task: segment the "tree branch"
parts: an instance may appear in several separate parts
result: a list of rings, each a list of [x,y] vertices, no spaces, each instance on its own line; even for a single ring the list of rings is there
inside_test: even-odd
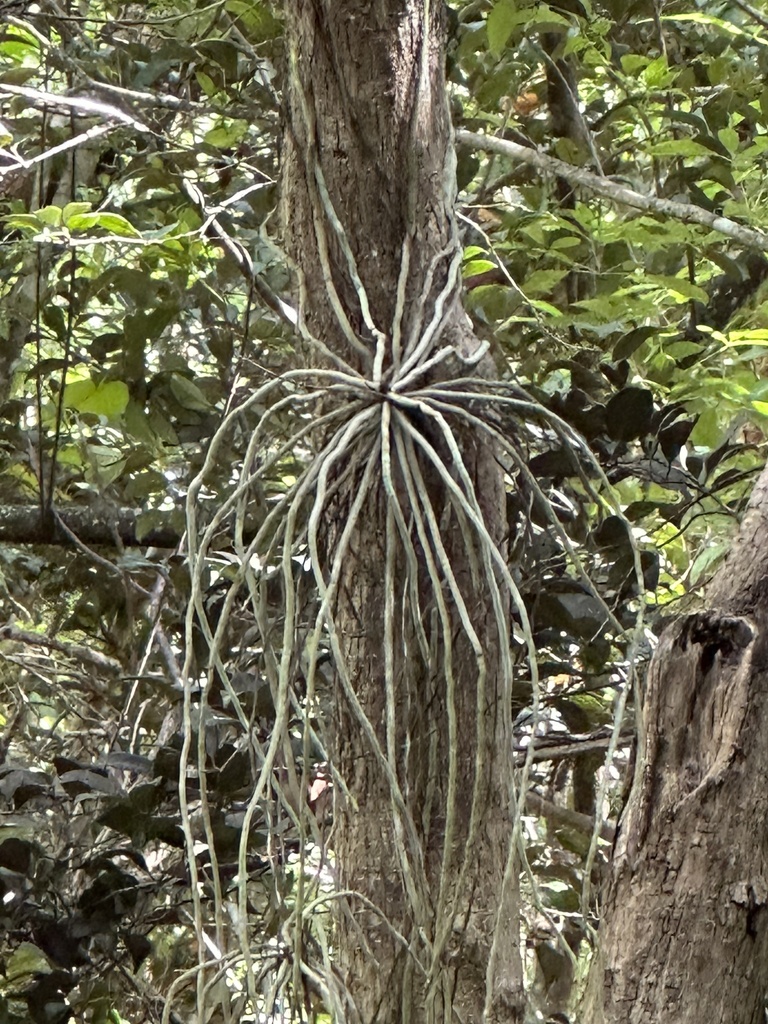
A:
[[[90,546],[116,547],[118,539],[125,547],[143,547],[176,548],[181,540],[180,532],[171,526],[163,526],[150,530],[139,538],[136,531],[136,513],[131,509],[114,509],[104,516],[88,506],[66,509],[57,509],[58,514],[65,526],[83,542]],[[52,519],[42,519],[38,505],[0,505],[0,543],[23,545],[28,544],[70,546],[72,542]]]
[[[732,4],[747,14],[759,25],[764,29],[768,29],[768,19],[755,8],[744,0],[731,0]]]
[[[587,734],[581,737],[575,736],[563,737],[562,741],[557,741],[548,743],[539,736],[536,740],[536,745],[531,758],[533,763],[562,760],[589,754],[607,749],[610,742],[610,734],[603,735]],[[514,749],[517,767],[522,767],[526,759],[527,753],[527,746],[516,745]],[[634,732],[622,732],[619,737],[619,746],[629,745],[634,740]]]
[[[675,219],[688,223],[695,223],[729,237],[746,248],[768,252],[768,234],[742,225],[728,218],[711,213],[698,206],[642,194],[616,182],[611,178],[603,177],[550,156],[535,148],[529,148],[510,141],[460,130],[456,134],[456,143],[484,151],[497,153],[528,164],[547,174],[551,174],[565,179],[573,184],[581,186],[618,204],[638,209],[651,214]]]
[[[556,826],[568,828],[578,831],[590,836],[594,829],[595,822],[593,817],[556,804],[546,799],[536,792],[528,791],[525,798],[527,811],[542,816]],[[611,821],[604,821],[601,827],[600,837],[609,842],[614,842],[616,825]]]
[[[65,654],[71,658],[113,675],[123,673],[123,667],[119,661],[93,649],[74,644],[68,644],[44,634],[37,634],[17,629],[14,625],[8,624],[0,628],[0,640],[8,640]]]

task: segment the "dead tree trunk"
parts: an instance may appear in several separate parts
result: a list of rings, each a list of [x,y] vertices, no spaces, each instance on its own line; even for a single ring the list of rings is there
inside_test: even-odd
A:
[[[338,640],[331,750],[351,797],[337,795],[333,839],[339,887],[352,895],[336,902],[334,954],[341,983],[336,1015],[366,1024],[411,1021],[520,1021],[522,996],[516,873],[509,854],[513,799],[508,677],[504,670],[509,640],[493,568],[452,488],[459,479],[476,498],[489,536],[500,549],[504,538],[504,480],[492,445],[473,436],[464,422],[444,430],[440,418],[425,412],[416,393],[431,381],[479,373],[470,356],[477,347],[460,304],[460,247],[455,217],[454,155],[444,77],[443,4],[424,0],[291,0],[286,4],[288,81],[283,155],[282,214],[286,247],[296,269],[305,365],[333,368],[364,381],[360,403],[350,403],[350,415],[374,406],[377,414],[348,439],[328,482],[333,495],[322,527],[323,571],[329,577],[341,545],[344,552],[329,630]],[[451,357],[430,363],[432,354],[450,349]]]
[[[644,711],[646,735],[644,759],[619,830],[611,878],[600,928],[600,951],[590,976],[584,1024],[699,1024],[702,1020],[732,1024],[762,1024],[768,981],[768,872],[766,861],[768,819],[768,474],[766,470],[758,483],[733,551],[708,588],[704,610],[681,618],[663,634],[650,669]]]

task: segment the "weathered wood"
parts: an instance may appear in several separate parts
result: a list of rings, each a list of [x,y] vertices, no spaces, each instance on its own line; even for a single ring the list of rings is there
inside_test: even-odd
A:
[[[587,1024],[699,1024],[703,1020],[733,1024],[762,1024],[768,984],[768,869],[766,862],[768,807],[768,469],[759,480],[734,547],[707,591],[704,611],[683,616],[663,634],[650,669],[644,705],[646,740],[643,761],[619,830],[600,932],[600,952],[592,971],[582,1020]]]

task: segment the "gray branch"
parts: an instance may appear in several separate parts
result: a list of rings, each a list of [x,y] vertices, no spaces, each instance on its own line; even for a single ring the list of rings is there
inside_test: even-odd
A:
[[[56,510],[64,525],[81,541],[89,546],[114,548],[121,544],[126,547],[143,547],[176,548],[181,540],[179,531],[171,526],[152,529],[139,538],[136,532],[136,513],[130,509],[117,509],[112,512],[100,514],[90,506]],[[58,527],[54,517],[43,517],[38,505],[0,505],[0,543],[19,545],[46,545],[71,546],[71,539]]]
[[[761,231],[744,226],[726,217],[714,214],[698,206],[639,193],[607,177],[603,177],[550,156],[535,148],[530,148],[511,141],[461,130],[456,133],[456,143],[484,151],[496,153],[533,166],[543,173],[557,176],[621,205],[628,206],[651,214],[697,224],[731,238],[746,248],[768,252],[768,235]]]

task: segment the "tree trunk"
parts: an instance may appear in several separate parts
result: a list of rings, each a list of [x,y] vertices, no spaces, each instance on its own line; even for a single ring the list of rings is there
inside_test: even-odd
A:
[[[768,826],[768,649],[766,627],[768,597],[768,469],[757,484],[736,544],[707,591],[706,610],[684,616],[663,634],[650,669],[644,712],[646,734],[644,758],[620,827],[600,931],[600,953],[593,966],[587,992],[585,1024],[699,1024],[703,1021],[762,1024],[768,979],[768,876],[765,863]]]
[[[510,852],[513,793],[506,598],[500,597],[499,574],[450,491],[462,473],[438,420],[420,410],[415,392],[429,381],[476,372],[462,363],[477,347],[460,304],[460,246],[455,217],[454,155],[444,79],[443,4],[423,0],[288,0],[287,12],[288,69],[282,215],[287,250],[296,267],[305,363],[360,375],[359,401],[350,402],[350,418],[361,408],[376,408],[335,464],[321,534],[324,577],[330,578],[340,545],[344,552],[329,629],[338,639],[331,755],[350,792],[346,802],[337,792],[333,839],[339,887],[353,894],[336,904],[335,961],[342,984],[335,1015],[365,1024],[410,1021],[514,1022],[521,1019],[522,994],[516,873]],[[492,541],[502,551],[505,532],[504,480],[492,445],[453,422],[461,462]],[[404,383],[410,356],[423,340],[423,351],[412,387]],[[429,369],[422,365],[431,353],[451,347],[454,356]]]

